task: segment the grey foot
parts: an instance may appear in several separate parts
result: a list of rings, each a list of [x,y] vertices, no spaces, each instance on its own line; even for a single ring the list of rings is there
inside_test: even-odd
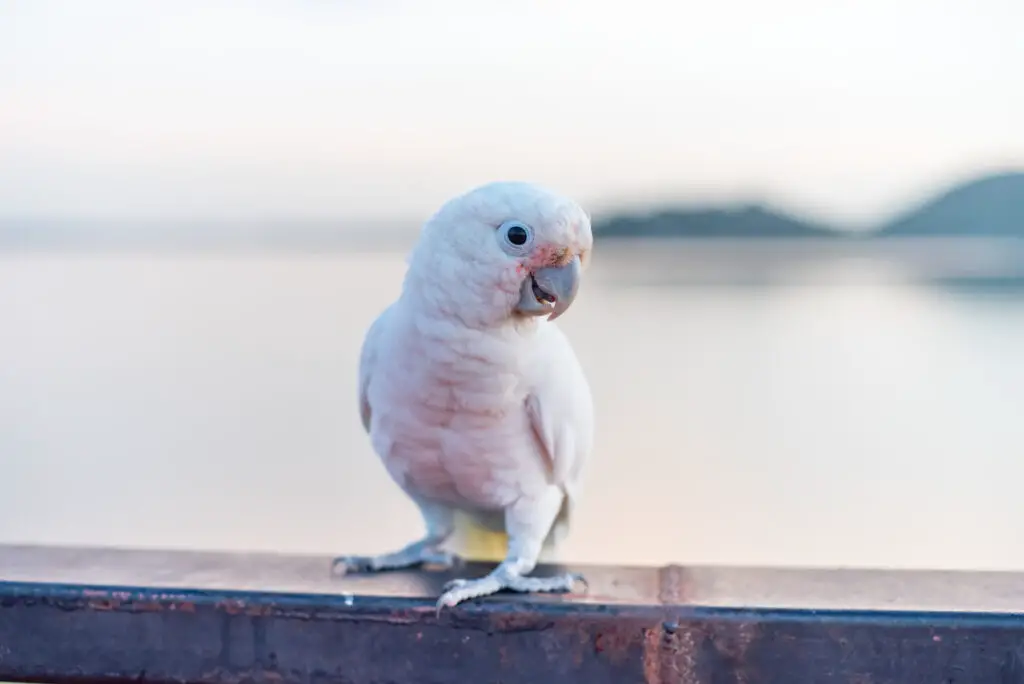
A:
[[[403,550],[398,552],[376,556],[342,556],[334,559],[332,565],[332,573],[341,574],[377,572],[382,571],[403,569],[425,565],[438,566],[443,569],[449,569],[461,565],[463,561],[461,557],[451,552],[439,550],[417,550],[413,551]]]
[[[586,586],[586,580],[582,575],[570,573],[547,577],[534,577],[515,575],[509,575],[496,571],[488,575],[476,580],[455,579],[445,584],[443,593],[436,603],[438,615],[443,607],[452,607],[466,600],[492,595],[504,590],[525,593],[558,592],[556,593],[572,592],[576,581]]]

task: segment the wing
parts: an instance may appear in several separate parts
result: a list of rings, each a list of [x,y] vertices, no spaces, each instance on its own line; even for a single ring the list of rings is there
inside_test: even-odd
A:
[[[549,461],[553,479],[566,493],[565,502],[552,531],[557,542],[568,529],[573,509],[581,494],[582,476],[592,449],[594,425],[594,412],[591,391],[582,368],[568,340],[556,326],[550,325],[545,328],[537,356],[530,365],[535,372],[526,404],[531,424]]]
[[[361,421],[365,430],[369,432],[371,423],[372,409],[369,402],[367,391],[372,378],[383,336],[394,307],[394,303],[388,307],[376,318],[367,331],[361,348],[358,375],[358,399]]]

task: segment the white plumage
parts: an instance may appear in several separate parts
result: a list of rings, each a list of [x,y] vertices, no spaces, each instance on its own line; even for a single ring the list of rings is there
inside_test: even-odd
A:
[[[372,571],[429,563],[451,564],[457,557],[445,548],[461,523],[476,529],[462,530],[467,555],[485,556],[488,533],[508,542],[503,561],[489,576],[475,580],[454,580],[437,602],[439,607],[505,589],[520,591],[568,591],[575,577],[528,578],[545,546],[557,544],[568,528],[593,440],[593,404],[586,378],[568,340],[552,321],[571,306],[593,245],[589,217],[576,203],[536,186],[523,183],[493,183],[449,201],[425,225],[411,256],[401,295],[370,325],[361,351],[358,388],[361,417],[373,446],[393,480],[419,505],[427,530],[424,537],[395,552],[373,557],[342,557],[335,563],[347,571]]]

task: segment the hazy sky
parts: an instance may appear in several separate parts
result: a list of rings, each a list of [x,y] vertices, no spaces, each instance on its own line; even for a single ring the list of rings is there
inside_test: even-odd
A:
[[[712,2],[561,0],[503,2],[456,0],[218,1],[0,0],[0,215],[90,216],[385,217],[427,213],[449,195],[493,178],[535,179],[572,194],[592,207],[638,198],[764,196],[791,208],[851,221],[868,221],[965,174],[1024,163],[1024,3],[1019,0],[723,0]]]

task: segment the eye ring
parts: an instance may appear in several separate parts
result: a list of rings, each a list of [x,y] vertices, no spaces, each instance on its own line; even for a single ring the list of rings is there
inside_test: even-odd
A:
[[[526,250],[532,242],[533,236],[533,231],[529,226],[519,221],[512,220],[502,223],[499,227],[499,232],[505,247],[515,252],[522,252]]]

